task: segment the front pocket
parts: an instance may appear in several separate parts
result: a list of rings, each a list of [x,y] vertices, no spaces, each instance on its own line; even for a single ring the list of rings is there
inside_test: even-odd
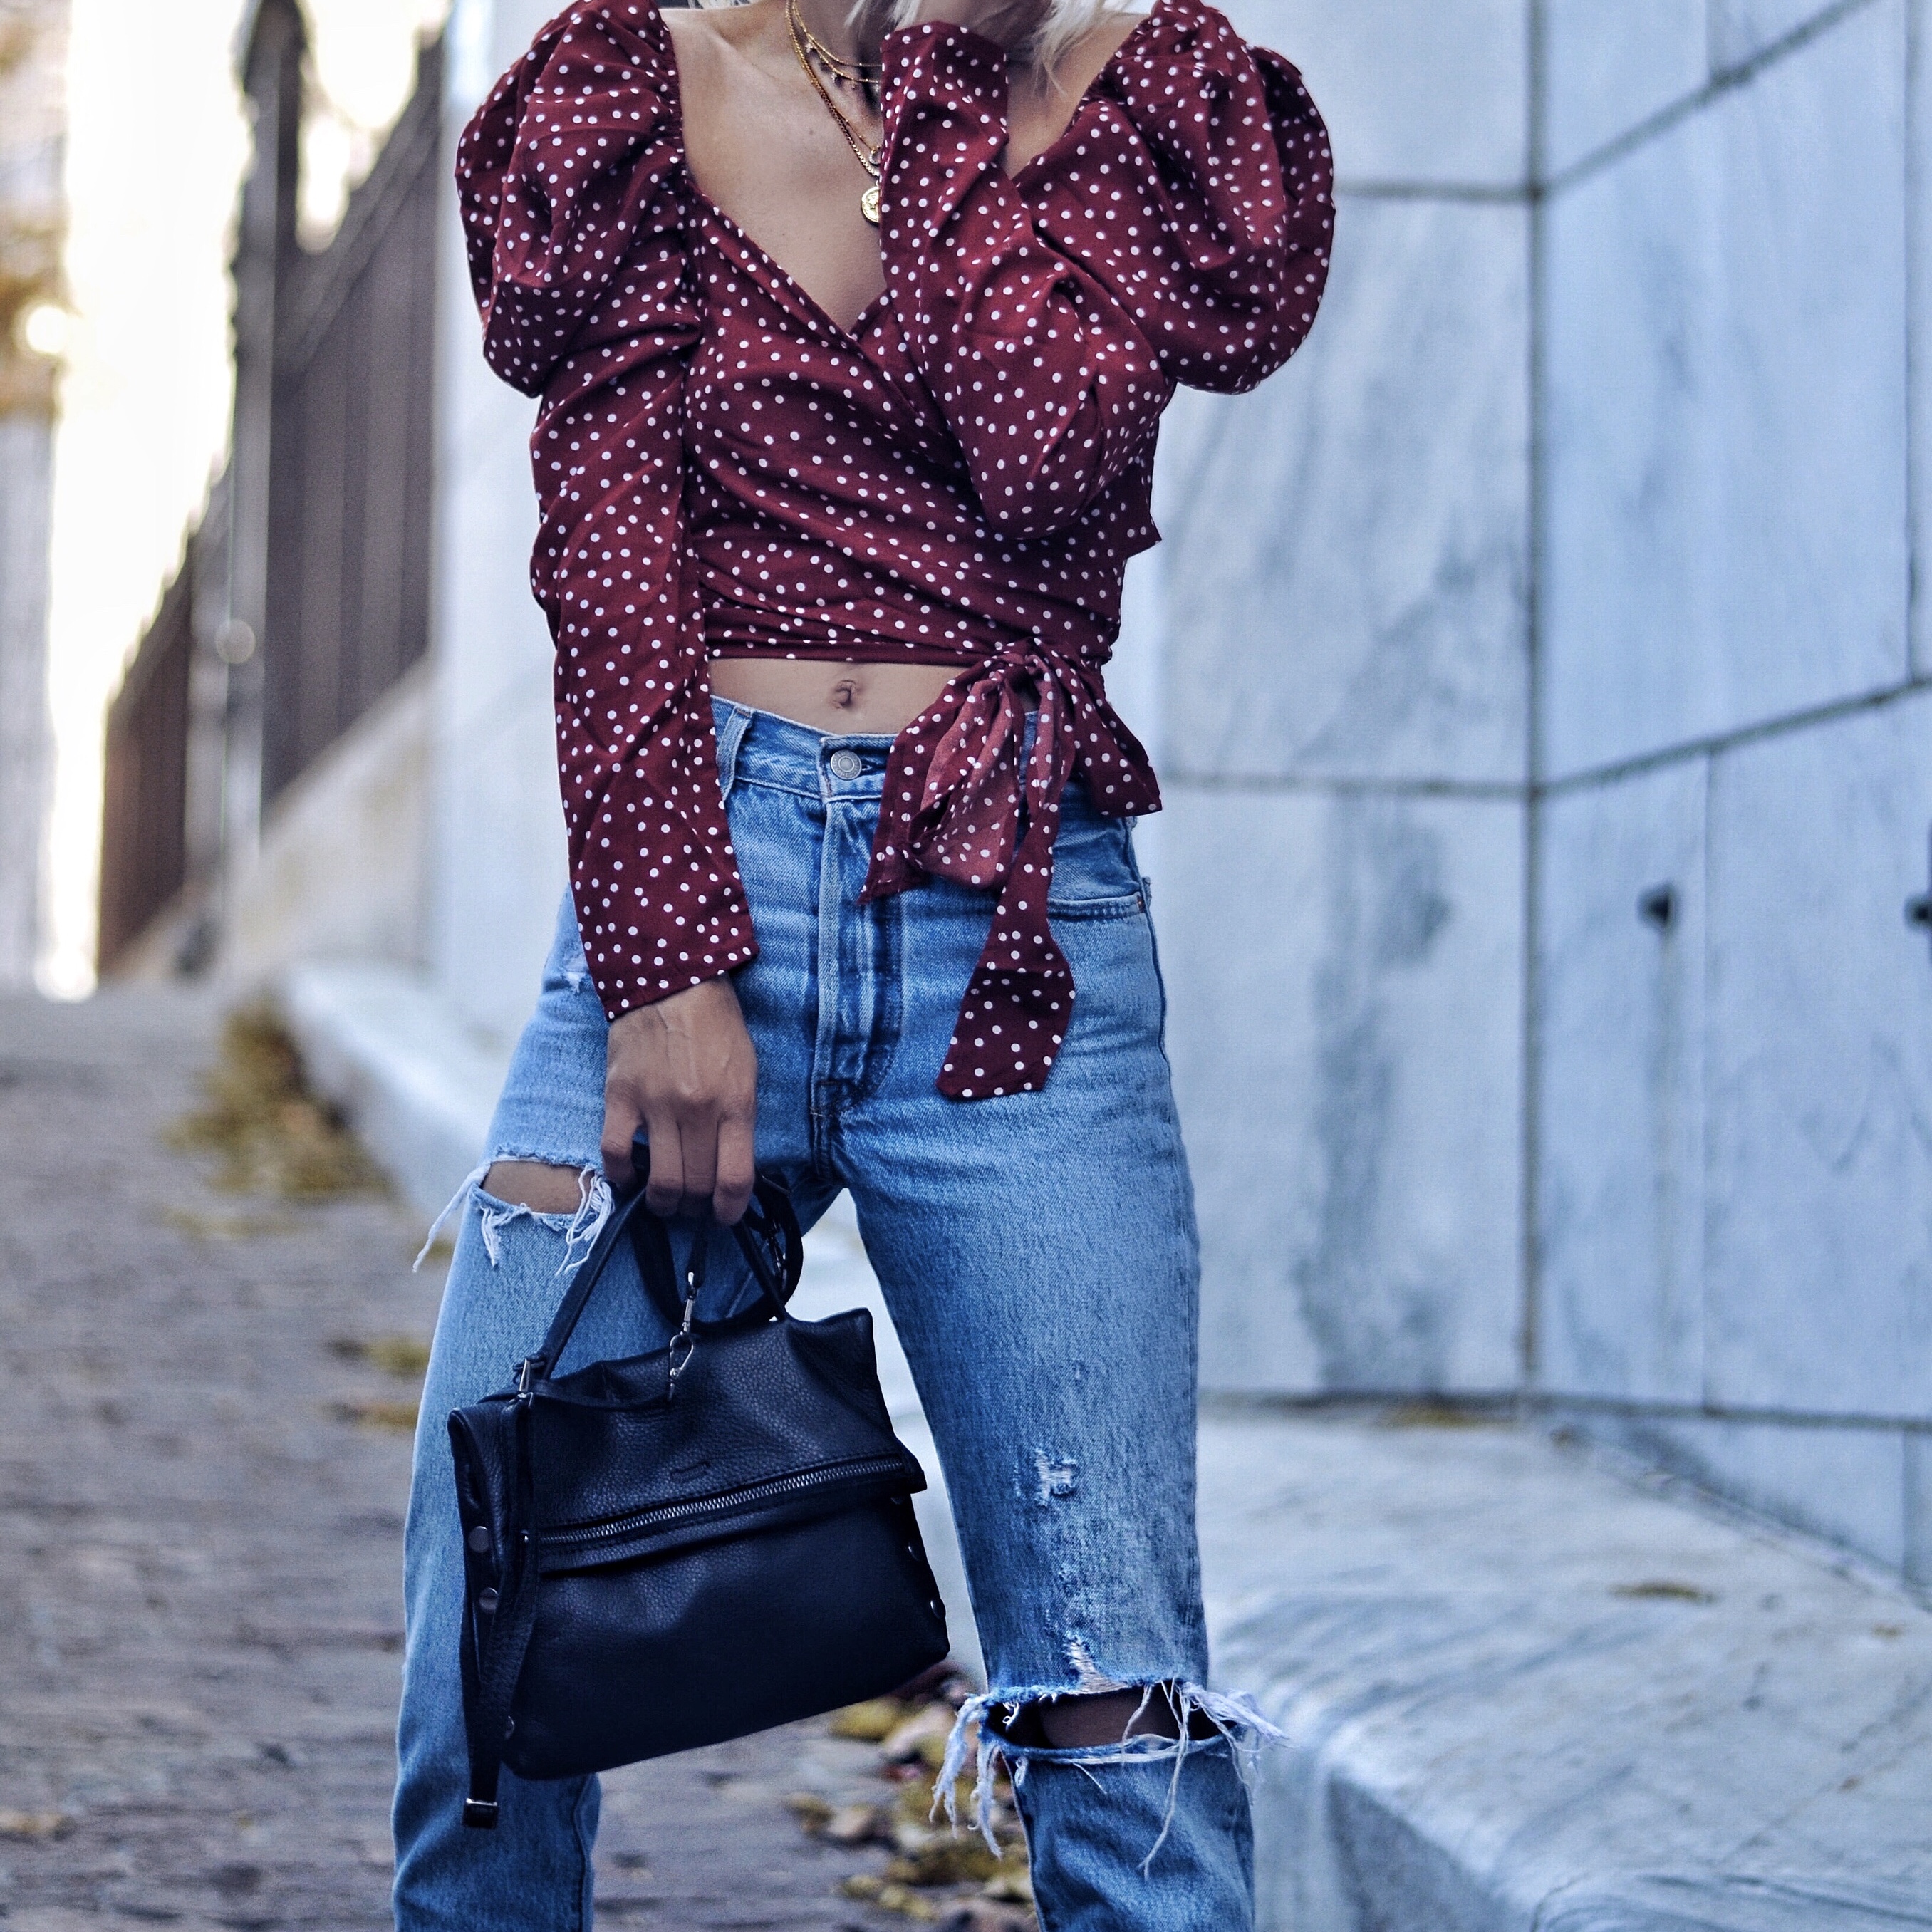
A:
[[[909,1495],[925,1486],[922,1473],[902,1454],[850,1460],[814,1469],[778,1474],[712,1495],[686,1499],[655,1500],[608,1520],[540,1528],[537,1537],[544,1575],[599,1568],[830,1514],[887,1496]]]
[[[1094,921],[1129,919],[1142,914],[1146,910],[1144,896],[1140,892],[1099,898],[1066,900],[1049,896],[1048,908],[1049,920]]]
[[[1132,858],[1128,822],[1097,814],[1077,790],[1064,800],[1054,854],[1054,871],[1048,891],[1048,909],[1050,918],[1105,921],[1131,917],[1145,910],[1141,880]]]

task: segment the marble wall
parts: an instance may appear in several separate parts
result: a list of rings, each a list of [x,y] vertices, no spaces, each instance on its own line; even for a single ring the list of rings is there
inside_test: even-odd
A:
[[[1932,962],[1901,910],[1925,889],[1932,806],[1932,713],[1918,599],[1924,354],[1922,7],[1918,0],[1712,0],[1708,7],[1552,0],[1546,16],[1548,188],[1540,214],[1541,496],[1532,1166],[1537,1263],[1530,1380],[1583,1423],[1755,1505],[1932,1578],[1924,1473],[1932,1396]]]
[[[1906,675],[1908,640],[1904,28],[1902,0],[1880,0],[1552,196],[1545,208],[1544,428],[1547,463],[1543,734],[1545,776],[1560,778],[1892,688]]]
[[[1172,1004],[1168,1039],[1198,1196],[1205,1270],[1202,1376],[1210,1388],[1244,1390],[1499,1390],[1516,1379],[1519,1292],[1522,808],[1515,800],[1468,800],[1384,788],[1275,790],[1172,787],[1154,902]]]
[[[1543,808],[1538,937],[1539,1125],[1537,1155],[1540,1373],[1548,1385],[1592,1396],[1695,1405],[1702,1394],[1707,761],[1699,758],[1550,798]]]
[[[1922,168],[1925,0],[1563,0],[1347,8],[1253,0],[1237,18],[1300,63],[1334,124],[1342,192],[1332,292],[1304,353],[1253,398],[1184,399],[1169,422],[1157,507],[1166,535],[1130,650],[1133,688],[1151,694],[1171,806],[1148,844],[1174,1009],[1169,1041],[1203,1205],[1208,1385],[1294,1394],[1373,1388],[1528,1389],[1650,1456],[1894,1564],[1932,1565],[1932,958],[1900,912],[1928,884],[1932,700],[1916,525],[1926,504]]]
[[[1529,622],[1530,272],[1527,14],[1512,0],[1334,6],[1257,0],[1232,9],[1239,25],[1299,64],[1331,125],[1342,186],[1331,286],[1311,340],[1286,369],[1250,397],[1183,397],[1166,428],[1158,492],[1156,731],[1168,808],[1147,842],[1171,1001],[1169,1045],[1200,1197],[1204,1249],[1203,1379],[1210,1388],[1280,1392],[1507,1389],[1517,1379],[1521,1318],[1522,960]]]

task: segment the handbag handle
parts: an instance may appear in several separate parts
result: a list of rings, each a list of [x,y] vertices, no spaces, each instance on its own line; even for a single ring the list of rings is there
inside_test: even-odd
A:
[[[628,1234],[644,1287],[674,1330],[688,1325],[688,1297],[678,1292],[666,1222],[646,1207],[643,1180],[620,1202],[579,1268],[537,1352],[518,1366],[520,1387],[540,1378],[557,1363],[618,1244]],[[732,1231],[760,1289],[756,1312],[764,1319],[782,1319],[802,1270],[802,1236],[788,1190],[775,1178],[761,1176],[756,1181],[752,1202]],[[634,1171],[641,1176],[648,1173],[648,1148],[640,1136],[634,1148]],[[691,1285],[701,1279],[701,1262]]]

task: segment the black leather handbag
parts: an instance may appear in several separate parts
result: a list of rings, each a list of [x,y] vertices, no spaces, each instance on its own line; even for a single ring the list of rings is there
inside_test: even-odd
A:
[[[680,1292],[666,1226],[644,1207],[641,1189],[620,1203],[578,1270],[538,1352],[518,1366],[515,1386],[449,1415],[466,1561],[461,1669],[470,1766],[465,1825],[494,1827],[500,1765],[530,1780],[573,1777],[742,1735],[886,1693],[947,1654],[946,1621],[910,1500],[926,1484],[918,1460],[895,1438],[878,1383],[869,1312],[858,1308],[816,1323],[790,1318],[785,1309],[802,1264],[800,1228],[784,1190],[764,1180],[736,1234],[760,1290],[749,1311],[715,1323],[696,1318],[705,1239]],[[550,1375],[619,1244],[628,1240],[644,1285],[676,1330],[668,1348]]]

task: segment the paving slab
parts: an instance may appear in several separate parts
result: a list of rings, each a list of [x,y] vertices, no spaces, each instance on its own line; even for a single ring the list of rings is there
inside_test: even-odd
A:
[[[1414,1426],[1400,1410],[1391,1415],[1214,1414],[1203,1430],[1203,1530],[1219,1676],[1252,1692],[1292,1742],[1266,1763],[1260,1793],[1265,1925],[1300,1932],[1527,1932],[1868,1931],[1932,1925],[1932,1615],[1917,1598],[1846,1557],[1729,1513],[1678,1486],[1630,1474],[1529,1429]]]

